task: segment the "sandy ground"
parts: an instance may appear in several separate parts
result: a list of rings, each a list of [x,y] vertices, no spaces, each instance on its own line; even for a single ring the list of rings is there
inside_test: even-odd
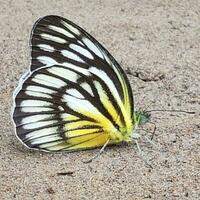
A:
[[[129,0],[119,1],[113,0],[109,1],[53,0],[49,1],[13,0],[8,1],[0,0],[0,131],[0,199],[39,199],[59,199],[101,199],[105,200],[118,199],[138,200],[143,199],[196,199],[200,199],[200,91],[200,1],[195,0],[165,1],[161,0],[149,1],[133,1]],[[27,150],[15,137],[10,117],[10,112],[12,104],[12,93],[22,73],[26,71],[29,65],[29,56],[28,41],[31,28],[34,22],[40,17],[49,14],[56,14],[72,20],[84,28],[101,42],[114,56],[126,71],[130,80],[134,94],[136,108],[161,109],[176,109],[196,111],[195,115],[162,112],[152,113],[151,122],[156,123],[157,129],[154,141],[157,146],[154,147],[143,139],[140,143],[145,156],[152,165],[153,169],[148,168],[138,154],[136,146],[123,144],[118,146],[108,147],[103,155],[91,163],[85,165],[82,160],[87,159],[96,154],[98,150],[85,151],[67,154],[63,153],[53,154]],[[152,129],[152,126],[146,126],[147,129]]]

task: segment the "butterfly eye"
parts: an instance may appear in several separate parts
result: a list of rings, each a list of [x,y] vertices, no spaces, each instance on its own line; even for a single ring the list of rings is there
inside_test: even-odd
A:
[[[17,136],[21,142],[30,148],[39,149],[47,151],[58,151],[62,150],[71,151],[82,149],[87,149],[99,147],[124,141],[131,137],[132,132],[134,126],[132,121],[133,115],[133,98],[130,84],[125,73],[120,66],[107,50],[96,40],[84,30],[72,22],[59,16],[47,16],[38,20],[33,27],[30,40],[31,52],[31,64],[29,72],[21,79],[17,88],[14,94],[14,104],[13,119]],[[141,122],[145,121],[145,116],[141,115]]]

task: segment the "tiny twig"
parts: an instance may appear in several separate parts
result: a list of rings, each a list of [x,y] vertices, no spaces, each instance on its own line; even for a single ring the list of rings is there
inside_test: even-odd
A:
[[[152,141],[155,135],[156,129],[157,129],[156,124],[152,122],[147,122],[154,125],[154,127],[151,138],[150,138]]]

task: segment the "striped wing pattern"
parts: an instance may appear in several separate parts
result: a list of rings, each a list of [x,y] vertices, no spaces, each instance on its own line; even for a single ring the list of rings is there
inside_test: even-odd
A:
[[[104,145],[108,139],[113,143],[117,143],[123,140],[129,140],[132,132],[133,100],[131,89],[127,77],[119,65],[106,49],[84,30],[68,20],[57,16],[47,16],[38,20],[35,24],[32,31],[30,44],[31,46],[31,65],[29,73],[22,77],[14,95],[15,99],[15,105],[13,114],[13,118],[16,128],[16,133],[19,139],[28,147],[50,151],[87,149]]]

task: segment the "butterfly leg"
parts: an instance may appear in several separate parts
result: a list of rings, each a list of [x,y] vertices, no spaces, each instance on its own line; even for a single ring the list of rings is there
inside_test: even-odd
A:
[[[151,164],[148,163],[150,162],[145,159],[142,151],[137,140],[135,140],[139,153],[144,163],[149,167],[153,169],[153,166],[152,168]]]
[[[82,162],[85,163],[89,163],[93,161],[95,159],[102,154],[105,148],[108,144],[110,140],[109,138],[106,142],[97,154],[89,159],[85,161]]]

